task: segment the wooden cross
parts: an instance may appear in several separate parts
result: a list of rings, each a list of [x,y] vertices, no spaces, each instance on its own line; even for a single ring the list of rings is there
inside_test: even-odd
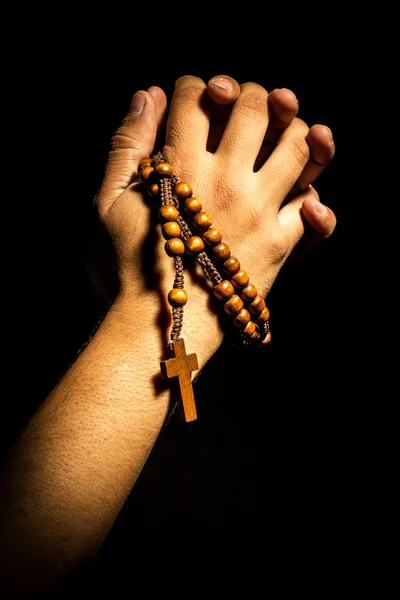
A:
[[[192,421],[197,419],[197,415],[192,383],[191,376],[192,371],[198,370],[198,364],[197,355],[193,353],[188,355],[186,353],[184,340],[180,338],[173,343],[175,357],[161,362],[160,365],[162,376],[166,378],[178,377],[181,397],[181,407],[183,410],[183,415],[186,422]]]

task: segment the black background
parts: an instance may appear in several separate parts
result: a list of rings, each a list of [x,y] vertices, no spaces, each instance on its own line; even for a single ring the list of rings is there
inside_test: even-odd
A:
[[[92,200],[99,185],[111,135],[124,116],[133,92],[158,84],[170,95],[176,78],[187,73],[207,79],[224,72],[241,82],[255,81],[269,89],[286,86],[295,92],[300,102],[299,114],[308,124],[323,123],[332,128],[337,148],[335,159],[315,184],[323,202],[335,211],[338,221],[336,232],[313,255],[299,263],[285,265],[269,297],[273,343],[262,353],[227,347],[222,349],[209,363],[195,385],[199,419],[187,426],[174,417],[164,429],[99,558],[104,584],[112,572],[120,577],[134,565],[145,566],[150,552],[153,562],[173,565],[179,556],[219,564],[222,556],[237,561],[256,556],[256,549],[270,539],[286,539],[299,548],[306,532],[313,559],[316,550],[338,542],[354,505],[350,495],[355,483],[353,466],[358,459],[353,436],[357,421],[357,406],[349,401],[356,386],[352,365],[357,346],[352,320],[358,303],[351,292],[356,274],[356,250],[352,245],[355,212],[350,191],[346,184],[353,134],[345,91],[350,83],[357,88],[357,54],[322,48],[324,36],[292,40],[290,47],[284,35],[268,43],[267,35],[252,40],[218,35],[213,42],[177,31],[149,43],[111,30],[72,31],[60,40],[57,30],[25,46],[21,61],[11,62],[4,76],[9,118],[5,124],[5,149],[11,159],[6,174],[9,189],[4,208],[5,280],[3,328],[8,358],[5,370],[2,442],[4,450],[46,396],[88,338],[97,320],[96,306],[85,263],[92,212]]]

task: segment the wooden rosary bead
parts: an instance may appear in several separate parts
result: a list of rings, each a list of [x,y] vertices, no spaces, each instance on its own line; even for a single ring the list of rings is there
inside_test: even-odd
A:
[[[176,197],[178,201],[183,201],[192,196],[192,190],[191,186],[187,183],[183,182],[177,182],[174,186],[174,194]]]
[[[158,183],[153,183],[148,186],[148,191],[149,195],[153,198],[157,198],[159,197],[159,193],[160,191]]]
[[[240,312],[243,307],[243,302],[239,296],[235,294],[223,305],[226,313],[232,316],[236,315]]]
[[[223,302],[224,311],[233,318],[233,322],[247,343],[260,340],[262,344],[268,344],[271,339],[268,322],[270,314],[263,297],[259,295],[255,286],[249,282],[249,274],[242,268],[238,259],[232,255],[228,245],[222,242],[222,233],[212,223],[210,214],[204,211],[200,200],[192,196],[193,190],[188,183],[176,180],[173,166],[158,153],[154,161],[150,158],[143,159],[138,165],[138,176],[141,183],[146,185],[148,194],[162,203],[158,213],[162,234],[165,239],[165,251],[169,256],[174,257],[186,253],[194,257],[202,252],[205,260],[200,261],[204,271],[212,282],[220,280],[223,273],[226,278],[212,288],[214,295]],[[168,303],[176,309],[185,305],[188,299],[187,292],[183,289],[183,271],[176,258],[175,263],[176,274],[174,284],[182,287],[174,287],[168,294]],[[182,312],[173,310],[173,333],[170,344],[177,348],[176,340],[181,328]],[[182,203],[184,211],[192,218],[193,226],[199,231],[199,235],[192,235],[188,226],[180,215]],[[211,254],[207,257],[204,250],[206,244],[212,252],[213,260],[220,265],[217,269],[210,260]],[[159,183],[162,178],[170,179],[169,183],[165,180]]]
[[[258,315],[257,320],[260,324],[266,323],[269,320],[270,316],[270,312],[268,308],[266,306],[261,313],[262,314]]]
[[[229,275],[233,275],[237,273],[240,269],[240,264],[239,260],[235,257],[234,256],[230,256],[223,264],[223,269],[225,273]]]
[[[185,246],[183,241],[179,238],[173,238],[166,241],[165,245],[165,249],[166,253],[170,256],[180,255],[184,254],[185,250]]]
[[[241,289],[246,287],[248,285],[249,281],[249,277],[248,273],[244,269],[240,269],[237,273],[235,273],[231,279],[231,281],[235,288]]]
[[[185,242],[185,245],[186,253],[192,256],[196,255],[204,250],[204,243],[202,239],[198,236],[192,236],[188,238],[187,238]]]
[[[235,291],[233,286],[230,281],[226,280],[223,280],[223,281],[215,286],[214,285],[213,291],[215,296],[220,300],[224,300],[226,301],[230,299],[233,295]]]
[[[193,223],[197,229],[204,232],[206,230],[212,225],[212,221],[211,217],[208,212],[202,211],[198,212],[193,218]]]
[[[231,254],[231,252],[229,246],[223,242],[213,248],[213,253],[217,259],[221,260],[225,260],[229,258]]]
[[[146,166],[140,171],[139,175],[139,179],[141,183],[145,184],[149,184],[153,175],[154,171],[153,167],[149,165],[150,166]]]
[[[158,215],[160,220],[165,222],[170,221],[176,221],[179,217],[179,212],[175,206],[171,205],[164,205],[160,207]]]
[[[245,327],[250,320],[251,320],[251,316],[248,310],[244,308],[242,308],[240,312],[237,315],[234,320],[234,324],[239,327],[241,328]]]
[[[269,343],[270,343],[271,339],[271,332],[269,331],[265,338],[262,340],[261,344],[265,345]]]
[[[154,170],[156,174],[160,177],[166,176],[171,177],[174,175],[174,170],[172,166],[172,165],[167,162],[160,162],[155,165]]]
[[[253,321],[249,321],[245,327],[242,332],[242,335],[245,337],[251,337],[256,330],[256,325]]]
[[[163,224],[161,229],[163,235],[165,239],[175,238],[179,238],[181,233],[181,232],[179,224],[175,221],[170,221]]]
[[[241,298],[246,302],[248,302],[252,301],[256,298],[257,294],[257,290],[255,286],[254,285],[250,283],[245,288],[241,290]]]
[[[259,295],[257,295],[255,299],[250,303],[248,307],[251,313],[257,316],[261,314],[265,307],[265,302],[263,297]]]
[[[202,236],[203,239],[206,244],[210,246],[215,246],[219,244],[222,240],[222,234],[218,229],[214,227],[211,227],[205,231]]]
[[[168,301],[171,306],[184,306],[187,302],[188,298],[187,293],[184,289],[180,288],[174,288],[169,292],[168,297]]]
[[[185,200],[184,207],[185,212],[190,215],[194,215],[202,211],[202,205],[199,199],[194,197],[190,197]]]
[[[149,158],[145,158],[140,161],[138,168],[138,172],[140,173],[140,172],[144,167],[151,166],[152,160]]]

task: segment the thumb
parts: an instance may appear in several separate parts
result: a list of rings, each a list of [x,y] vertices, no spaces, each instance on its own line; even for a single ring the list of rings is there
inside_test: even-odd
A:
[[[113,203],[128,186],[137,178],[138,166],[141,160],[146,157],[153,151],[161,124],[166,110],[167,100],[164,92],[159,87],[152,87],[147,91],[139,90],[132,98],[129,111],[120,126],[111,139],[111,146],[107,161],[100,191],[96,200],[100,213],[105,214]]]

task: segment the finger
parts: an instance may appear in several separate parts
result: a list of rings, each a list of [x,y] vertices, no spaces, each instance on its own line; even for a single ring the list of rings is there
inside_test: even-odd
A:
[[[253,170],[255,161],[260,149],[267,130],[269,120],[268,103],[268,93],[266,89],[259,85],[253,82],[249,82],[242,85],[240,94],[235,103],[216,152],[224,159],[230,160],[231,164],[238,165]]]
[[[240,85],[236,80],[226,75],[219,75],[209,80],[207,84],[207,93],[215,105],[221,107],[232,104],[236,100],[240,93]]]
[[[240,92],[240,85],[236,80],[226,75],[220,75],[209,80],[207,84],[207,94],[211,101],[209,105],[210,107],[210,125],[207,143],[207,151],[214,153],[218,147],[220,141],[231,113],[232,107]]]
[[[282,133],[290,124],[297,115],[299,106],[298,101],[294,93],[290,90],[286,88],[278,88],[269,93],[268,102],[270,113],[270,117],[265,137],[260,151],[255,164],[256,172],[268,158],[278,141]]]
[[[293,193],[304,190],[315,181],[324,170],[334,157],[335,151],[335,145],[331,131],[328,126],[316,124],[311,127],[306,138],[310,148],[310,158],[294,187]]]
[[[310,254],[328,238],[332,235],[336,228],[337,220],[333,211],[328,207],[324,205],[314,198],[312,199],[306,198],[301,209],[302,214],[306,221],[306,228],[304,236],[302,237],[293,254],[292,261],[298,260],[305,257]]]
[[[302,212],[302,206],[306,199],[312,200],[318,198],[317,192],[311,187],[300,193],[288,203],[283,206],[279,211],[278,215],[278,219],[282,226],[290,237],[293,248],[297,244],[304,234],[306,229],[306,221],[303,217]]]
[[[294,262],[303,259],[313,252],[325,240],[331,236],[335,230],[337,222],[334,212],[328,207],[319,202],[316,198],[311,198],[307,197],[304,201],[301,207],[301,214],[304,218],[305,230],[303,235],[294,248],[288,259],[289,262]]]
[[[176,81],[174,91],[172,95],[166,130],[166,149],[183,149],[187,152],[192,153],[205,153],[210,121],[209,112],[209,106],[207,102],[206,85],[202,79],[194,76],[183,76]]]
[[[314,197],[307,196],[302,204],[301,209],[302,214],[308,223],[318,235],[318,239],[322,240],[332,235],[336,227],[337,221],[335,214],[331,209],[323,204]]]
[[[256,176],[262,179],[261,186],[266,189],[271,200],[275,205],[278,210],[299,178],[309,160],[310,154],[310,149],[306,139],[309,129],[305,122],[297,118],[282,132],[279,142],[266,162],[256,174]]]
[[[166,116],[167,110],[167,103],[166,96],[164,92],[160,87],[156,86],[152,86],[147,90],[153,98],[156,106],[157,116],[157,130],[155,146],[158,148],[162,147],[164,143],[165,135]]]
[[[142,90],[134,94],[131,102],[130,109],[122,124],[115,133],[111,141],[111,149],[108,156],[102,185],[96,201],[101,214],[106,213],[115,200],[132,182],[136,178],[139,162],[153,151],[159,125],[158,120],[165,110],[166,98],[161,89],[157,94],[157,98],[147,91]]]
[[[333,211],[319,201],[319,197],[317,191],[311,186],[306,190],[300,193],[281,209],[278,214],[279,221],[286,230],[291,232],[292,238],[295,243],[301,242],[301,256],[309,252],[325,239],[333,233],[336,227],[336,217]],[[299,258],[300,252],[299,247],[296,247],[296,258]]]

